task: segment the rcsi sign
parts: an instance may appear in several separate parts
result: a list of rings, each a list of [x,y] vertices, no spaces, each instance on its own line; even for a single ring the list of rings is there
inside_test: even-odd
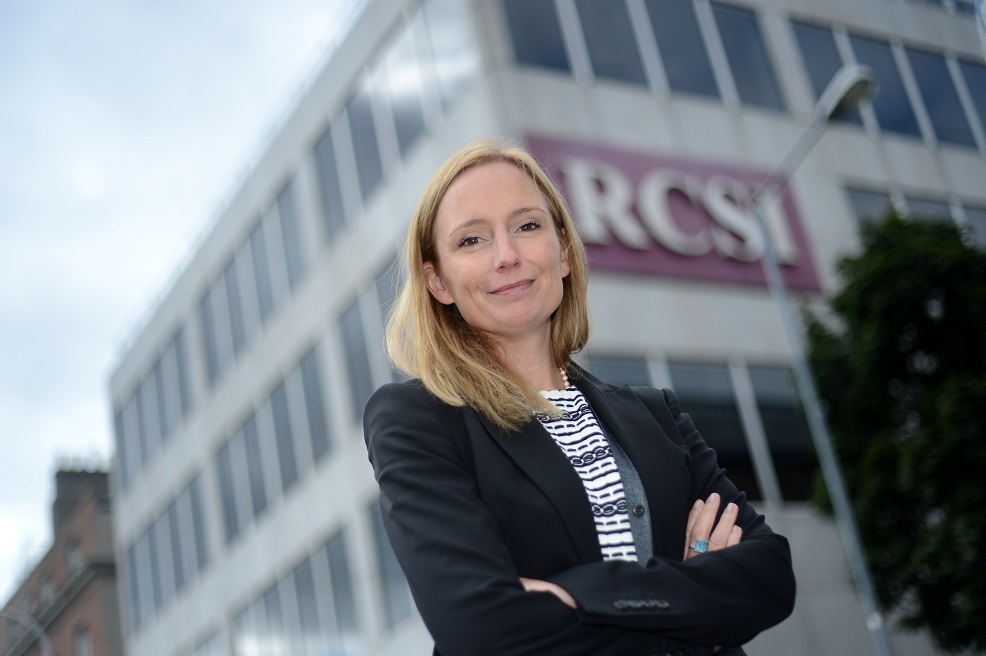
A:
[[[564,192],[587,249],[592,269],[765,286],[760,260],[764,250],[753,215],[747,207],[751,191],[767,172],[756,169],[652,155],[529,135],[526,144]],[[818,280],[790,189],[785,185],[765,215],[785,281],[791,288],[819,292]]]

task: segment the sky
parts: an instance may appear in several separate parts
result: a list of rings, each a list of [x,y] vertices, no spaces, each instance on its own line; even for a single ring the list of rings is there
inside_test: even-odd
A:
[[[126,342],[167,286],[280,119],[291,106],[353,12],[357,0],[170,0],[164,3],[135,0],[0,0],[0,607],[50,545],[54,476],[59,461],[107,462],[113,451],[108,380]]]

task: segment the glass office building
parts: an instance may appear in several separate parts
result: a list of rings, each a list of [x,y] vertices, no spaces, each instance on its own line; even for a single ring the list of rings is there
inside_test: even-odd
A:
[[[761,245],[742,201],[800,137],[821,91],[842,63],[861,62],[876,70],[881,89],[874,101],[835,122],[772,205],[767,217],[786,279],[799,303],[820,304],[838,285],[833,262],[858,247],[858,222],[893,208],[915,220],[955,221],[980,245],[986,241],[986,75],[969,1],[842,0],[368,0],[318,72],[115,366],[110,387],[117,448],[112,480],[126,652],[143,656],[428,654],[431,644],[383,533],[361,431],[361,408],[376,386],[395,378],[382,350],[383,319],[394,297],[397,256],[411,211],[433,169],[473,137],[494,135],[528,145],[565,191],[590,253],[593,335],[582,362],[611,382],[672,386],[731,475],[792,543],[800,590],[794,616],[754,641],[751,654],[872,653],[861,606],[855,596],[836,529],[806,504],[816,460],[791,380],[790,355],[760,270]],[[893,634],[898,654],[935,654],[925,637]]]

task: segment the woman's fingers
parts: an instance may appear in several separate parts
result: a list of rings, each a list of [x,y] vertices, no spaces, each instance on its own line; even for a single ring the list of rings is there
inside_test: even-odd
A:
[[[554,594],[564,604],[573,609],[577,608],[574,598],[562,587],[554,583],[542,580],[520,577],[520,581],[526,592],[542,592]]]
[[[734,503],[729,503],[724,510],[717,524],[716,517],[720,503],[720,496],[714,492],[706,501],[696,501],[689,514],[687,523],[684,559],[688,559],[702,553],[693,548],[697,542],[707,542],[707,551],[715,551],[738,544],[742,538],[742,530],[736,524],[738,516],[738,506]]]

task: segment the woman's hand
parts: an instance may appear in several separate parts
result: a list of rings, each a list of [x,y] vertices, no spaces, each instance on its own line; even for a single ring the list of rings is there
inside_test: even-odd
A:
[[[738,514],[738,507],[733,503],[728,504],[723,513],[718,524],[714,526],[715,519],[720,503],[720,496],[715,492],[704,502],[700,500],[695,502],[688,516],[683,559],[688,559],[701,555],[690,547],[697,540],[708,541],[708,551],[716,551],[738,544],[742,537],[742,529],[735,525]]]
[[[558,585],[544,580],[532,579],[521,577],[520,580],[525,590],[529,592],[548,592],[555,595],[566,605],[573,609],[576,609],[576,603],[574,599],[565,589]]]

